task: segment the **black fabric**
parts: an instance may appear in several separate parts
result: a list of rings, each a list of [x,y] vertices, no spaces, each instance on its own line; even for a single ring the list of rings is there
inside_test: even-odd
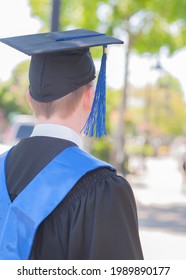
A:
[[[10,193],[10,197],[13,201],[15,198],[28,184],[46,165],[49,162],[61,152],[61,151],[70,146],[74,146],[75,144],[71,142],[66,140],[62,140],[58,138],[53,138],[42,136],[38,137],[33,137],[24,139],[17,144],[12,150],[8,157],[6,165],[7,167],[7,186],[11,188]]]
[[[41,102],[49,102],[63,97],[95,79],[95,68],[89,49],[90,47],[101,46],[106,46],[110,44],[122,44],[122,41],[110,36],[86,29],[76,29],[60,32],[54,32],[19,36],[7,38],[1,38],[0,41],[22,52],[32,56],[29,72],[30,93],[33,98]]]
[[[58,99],[76,90],[82,86],[87,84],[95,79],[95,67],[90,53],[88,49],[74,52],[63,54],[65,53],[56,53],[52,55],[33,55],[31,59],[29,71],[29,78],[30,86],[29,88],[31,96],[35,99],[42,102],[47,102]]]
[[[92,47],[113,44],[123,44],[123,41],[107,35],[99,33],[95,31],[84,29],[74,29],[76,30],[71,30],[60,32],[61,31],[36,34],[32,34],[13,37],[5,38],[0,38],[0,41],[28,55],[35,55],[59,53],[60,52],[75,51]]]
[[[105,168],[101,168],[87,174],[78,182],[67,196],[58,206],[43,222],[37,231],[30,257],[30,259],[41,259],[45,260],[50,259],[72,259],[76,260],[81,259],[143,259],[140,241],[139,239],[137,214],[135,201],[131,187],[126,180],[119,176],[117,176],[115,172]],[[65,148],[75,144],[64,140],[48,137],[34,137],[32,138],[23,140],[13,149],[8,158],[6,169],[6,175],[8,188],[11,198],[14,199],[30,180],[55,156]]]

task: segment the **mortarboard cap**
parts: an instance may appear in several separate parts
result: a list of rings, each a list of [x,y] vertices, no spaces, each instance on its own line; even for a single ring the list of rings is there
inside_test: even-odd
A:
[[[31,56],[30,68],[29,71],[30,93],[33,98],[41,102],[47,102],[58,99],[62,97],[95,79],[95,67],[90,53],[88,48],[99,46],[107,47],[107,45],[114,44],[122,44],[122,41],[113,37],[97,32],[84,29],[78,29],[61,32],[54,32],[28,35],[5,38],[1,38],[0,41],[18,50],[19,51]],[[99,137],[103,134],[105,134],[105,83],[106,61],[106,52],[103,53],[101,68],[98,79],[92,110],[85,126],[85,134],[92,136],[95,134]]]
[[[124,43],[120,40],[102,33],[97,33],[99,32],[92,31],[85,29],[77,29],[73,30],[58,32],[60,31],[54,32],[45,33],[26,35],[7,38],[1,38],[0,41],[28,55],[48,54],[53,53],[57,53],[61,52],[62,53],[68,51],[73,51],[98,46],[113,44],[120,44]]]

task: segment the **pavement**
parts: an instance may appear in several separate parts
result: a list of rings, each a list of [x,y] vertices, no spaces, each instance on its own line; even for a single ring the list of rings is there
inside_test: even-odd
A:
[[[134,171],[135,169],[135,174],[127,176],[127,179],[130,183],[133,189],[136,200],[138,213],[140,236],[145,260],[186,260],[186,192],[184,192],[186,188],[186,184],[179,169],[179,164],[176,159],[170,156],[161,156],[163,157],[141,159],[135,158],[130,159],[130,164]]]

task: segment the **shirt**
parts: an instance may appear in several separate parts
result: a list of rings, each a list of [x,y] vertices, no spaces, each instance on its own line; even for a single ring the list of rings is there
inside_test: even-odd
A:
[[[82,148],[82,141],[80,136],[72,129],[62,125],[54,124],[39,124],[35,126],[31,135],[31,137],[38,136],[44,136],[58,138],[70,141],[74,143],[81,148]]]

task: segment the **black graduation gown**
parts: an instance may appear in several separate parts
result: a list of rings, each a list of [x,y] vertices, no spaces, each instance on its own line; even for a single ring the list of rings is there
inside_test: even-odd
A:
[[[69,259],[73,260],[94,259],[116,260],[127,259],[143,259],[143,257],[138,230],[138,221],[135,201],[131,187],[126,180],[107,168],[100,168],[90,172],[81,178],[66,197],[46,219],[42,222],[37,231],[29,259],[54,260],[58,260]],[[36,136],[23,140],[13,148],[7,159],[6,166],[6,177],[8,190],[12,201],[21,192],[40,170],[60,152],[66,148],[75,144],[69,141],[56,138],[41,136]]]

